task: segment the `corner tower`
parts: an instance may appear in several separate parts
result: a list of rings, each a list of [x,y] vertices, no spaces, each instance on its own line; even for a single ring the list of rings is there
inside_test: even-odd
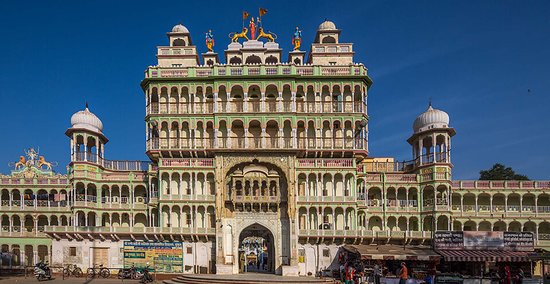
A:
[[[182,67],[195,66],[199,65],[199,58],[197,53],[196,46],[193,45],[189,31],[186,27],[181,24],[177,24],[167,34],[169,41],[169,46],[159,46],[157,53],[158,65],[161,67]]]
[[[89,110],[87,102],[85,109],[77,112],[71,117],[71,127],[64,133],[70,138],[71,152],[71,162],[78,161],[82,161],[99,162],[104,156],[104,146],[108,141],[107,137],[102,133],[103,125],[99,118]]]
[[[319,25],[314,41],[311,46],[309,57],[309,63],[315,65],[319,64],[328,65],[344,65],[353,63],[353,57],[354,53],[352,49],[352,43],[340,43],[339,38],[341,30],[339,30],[333,22],[327,20]]]

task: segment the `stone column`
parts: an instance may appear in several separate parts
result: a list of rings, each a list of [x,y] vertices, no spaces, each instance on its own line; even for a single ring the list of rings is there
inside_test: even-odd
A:
[[[296,112],[296,92],[292,92],[292,96],[291,94],[292,98],[291,109],[292,112]]]
[[[213,94],[214,106],[214,113],[218,113],[218,92],[214,92]]]
[[[423,165],[423,156],[422,158],[423,152],[423,142],[422,137],[417,138],[419,139],[418,143],[419,149],[419,156],[418,154],[419,160],[419,165]]]
[[[244,93],[243,106],[243,112],[248,112],[248,104],[249,100],[248,97],[248,93],[246,92]]]
[[[283,110],[282,99],[282,92],[280,92],[278,93],[277,104],[277,112],[281,112]]]
[[[214,147],[215,149],[219,148],[219,143],[218,145],[219,136],[218,138],[219,133],[219,129],[218,128],[214,128]]]
[[[292,130],[292,146],[293,148],[297,148],[297,130],[298,129],[294,128]]]

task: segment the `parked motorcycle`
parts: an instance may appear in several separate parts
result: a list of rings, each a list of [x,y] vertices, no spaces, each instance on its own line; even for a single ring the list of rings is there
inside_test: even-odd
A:
[[[52,279],[51,270],[48,265],[47,263],[39,262],[35,265],[34,270],[34,274],[38,281],[46,280],[50,280]]]
[[[121,279],[138,279],[137,276],[136,269],[134,265],[133,265],[129,268],[127,268],[119,269],[118,274],[118,278]]]
[[[146,266],[143,270],[143,275],[140,282],[141,283],[145,284],[146,283],[153,282],[153,279],[151,273],[148,271],[150,270],[149,266]]]

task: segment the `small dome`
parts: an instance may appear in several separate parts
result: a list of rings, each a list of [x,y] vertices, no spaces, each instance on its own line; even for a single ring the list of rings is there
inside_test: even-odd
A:
[[[103,125],[100,119],[96,115],[89,111],[87,104],[85,110],[78,111],[71,117],[71,121],[72,127],[70,128],[81,128],[96,132],[101,133],[103,129]]]
[[[326,20],[318,26],[318,31],[325,30],[335,30],[337,29],[335,24],[331,21]]]
[[[172,33],[189,33],[189,31],[186,27],[181,24],[179,24],[175,25],[172,29]]]
[[[435,128],[449,128],[449,120],[450,122],[449,116],[446,112],[433,108],[431,104],[430,104],[427,110],[416,118],[413,124],[413,129],[414,133],[416,133]]]

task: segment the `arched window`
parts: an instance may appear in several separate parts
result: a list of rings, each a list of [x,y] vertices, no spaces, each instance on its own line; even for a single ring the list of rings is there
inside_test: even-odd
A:
[[[207,61],[207,65],[211,66],[212,64],[213,66],[213,62],[214,63],[212,59],[210,59]]]
[[[173,42],[173,46],[186,46],[186,44],[185,40],[184,40],[180,38],[176,39]]]
[[[236,56],[234,57],[232,57],[229,62],[231,64],[241,64],[242,62],[241,58],[240,58]]]
[[[296,58],[295,57],[294,62],[296,65],[300,65],[301,63],[301,62],[300,58]]]
[[[261,64],[262,62],[261,63],[261,59],[260,57],[255,55],[252,55],[248,57],[247,58],[245,63],[248,64]]]
[[[274,64],[278,63],[278,59],[277,58],[273,56],[270,56],[266,58],[266,63],[269,64]]]
[[[331,36],[326,36],[328,37],[323,38],[322,43],[336,43],[336,42],[335,38]]]

